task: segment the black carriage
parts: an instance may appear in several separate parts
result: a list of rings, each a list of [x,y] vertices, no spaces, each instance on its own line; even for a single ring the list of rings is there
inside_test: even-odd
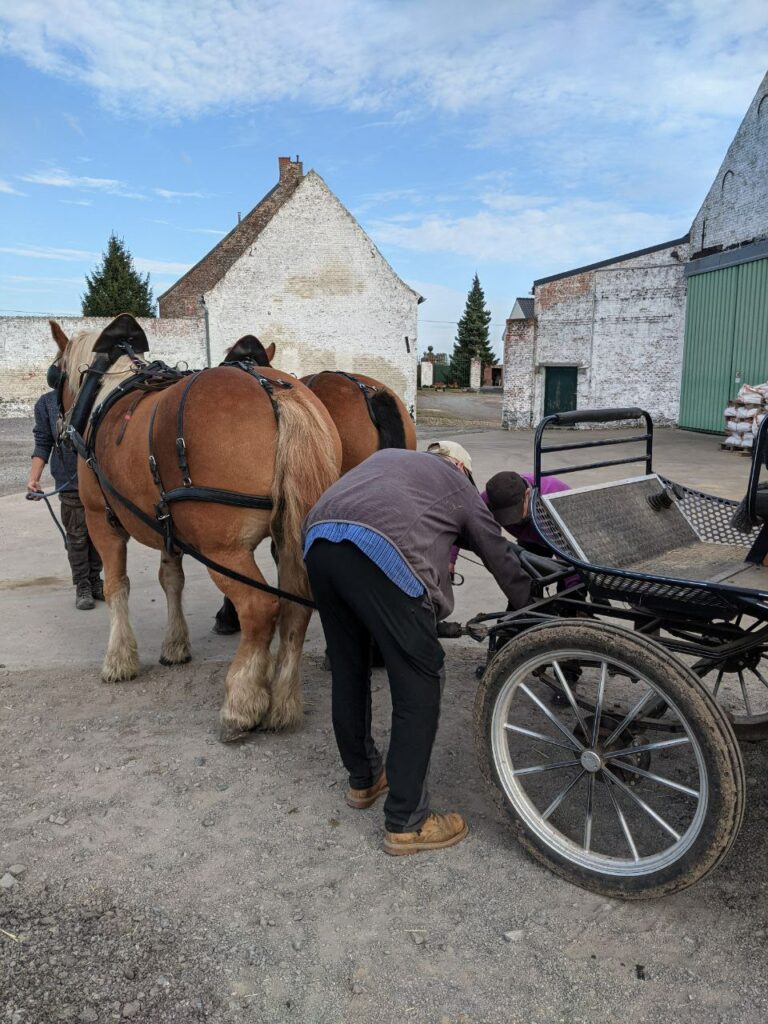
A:
[[[768,736],[768,536],[768,526],[761,526],[760,468],[765,464],[768,418],[763,421],[754,446],[747,499],[740,512],[742,532],[730,525],[737,503],[679,485],[653,472],[653,425],[649,414],[634,408],[563,413],[544,418],[536,432],[531,521],[554,558],[541,558],[518,548],[521,560],[534,580],[534,600],[521,611],[478,615],[465,628],[476,640],[488,640],[488,659],[478,692],[475,716],[476,738],[483,768],[497,801],[510,814],[520,843],[551,869],[576,884],[610,896],[644,899],[673,892],[695,883],[723,860],[737,836],[744,810],[744,775],[738,739],[754,741]],[[642,474],[549,495],[541,494],[542,477],[642,463]],[[552,442],[553,428],[639,421],[643,426],[628,436]],[[643,453],[591,461],[591,450],[636,443]],[[566,451],[569,465],[544,468],[543,460]]]

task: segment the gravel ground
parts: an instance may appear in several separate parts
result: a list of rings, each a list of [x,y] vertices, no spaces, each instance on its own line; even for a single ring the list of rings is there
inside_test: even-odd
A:
[[[24,490],[29,469],[30,459],[33,446],[32,428],[34,420],[31,416],[22,418],[0,419],[0,495],[18,493]],[[46,472],[44,480],[50,480]]]
[[[563,883],[523,855],[483,787],[470,734],[478,648],[462,640],[448,645],[448,683],[432,772],[433,804],[466,813],[472,834],[460,847],[435,854],[394,860],[381,853],[381,811],[354,812],[343,804],[344,779],[330,730],[329,681],[317,655],[305,655],[307,714],[303,730],[289,735],[258,733],[240,747],[224,747],[214,737],[225,664],[210,662],[175,668],[148,667],[133,683],[105,687],[94,670],[0,671],[0,1021],[26,1024],[66,1021],[211,1022],[424,1022],[430,1024],[547,1024],[551,1022],[759,1022],[768,1014],[766,876],[766,747],[745,748],[750,794],[746,823],[732,856],[720,870],[693,889],[663,901],[635,905],[608,901]],[[385,678],[375,676],[376,732],[385,742],[388,709]]]

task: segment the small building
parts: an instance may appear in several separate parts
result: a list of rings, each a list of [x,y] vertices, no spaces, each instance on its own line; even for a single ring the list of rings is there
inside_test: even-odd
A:
[[[642,406],[660,423],[675,423],[690,429],[718,431],[722,428],[722,411],[742,381],[761,384],[768,376],[768,78],[766,74],[689,231],[679,238],[534,281],[532,297],[517,298],[505,326],[503,425],[508,428],[529,427],[549,412],[588,407]]]
[[[392,386],[412,410],[415,402],[418,293],[401,280],[364,231],[314,170],[304,174],[301,161],[280,157],[278,184],[208,253],[159,298],[160,317],[206,318],[211,363],[221,361],[227,348],[243,334],[254,333],[265,345],[276,344],[275,365],[300,376],[329,368],[367,374]]]

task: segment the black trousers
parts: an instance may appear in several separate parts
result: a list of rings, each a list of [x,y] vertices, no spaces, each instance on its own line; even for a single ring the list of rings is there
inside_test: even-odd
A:
[[[77,491],[67,491],[59,493],[62,521],[67,537],[67,553],[71,569],[73,584],[93,582],[99,579],[102,566],[101,560],[89,536],[86,523],[85,511]]]
[[[323,626],[332,671],[332,713],[335,736],[352,788],[368,788],[379,776],[383,762],[371,734],[371,636],[375,639],[383,657],[389,680],[392,702],[392,726],[386,768],[390,790],[384,808],[386,828],[393,833],[418,830],[429,812],[427,785],[428,769],[439,717],[444,655],[437,637],[434,612],[426,594],[415,599],[406,595],[354,544],[317,540],[306,555],[307,570]]]

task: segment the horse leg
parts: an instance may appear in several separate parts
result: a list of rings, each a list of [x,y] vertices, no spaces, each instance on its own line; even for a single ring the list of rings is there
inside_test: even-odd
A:
[[[137,675],[140,667],[136,638],[130,623],[128,604],[130,585],[126,570],[128,535],[110,526],[104,517],[103,508],[96,513],[85,507],[89,534],[103,562],[105,599],[110,613],[110,634],[101,673],[103,681],[111,683],[132,679]]]
[[[161,649],[160,663],[164,665],[182,664],[190,661],[191,657],[189,633],[182,606],[182,595],[185,579],[182,564],[182,556],[163,552],[159,572],[159,580],[167,599],[167,626]]]
[[[281,600],[278,623],[279,633],[279,644],[272,684],[272,699],[269,711],[264,722],[265,727],[272,729],[284,729],[299,726],[303,717],[303,705],[300,669],[301,656],[307,627],[311,616],[311,609],[293,602]],[[300,555],[296,557],[295,545],[280,545],[278,563],[280,571],[280,589],[307,598],[311,597],[305,569]]]
[[[220,714],[220,739],[224,742],[231,742],[242,737],[263,719],[270,705],[270,684],[272,672],[272,657],[269,649],[274,632],[279,606],[277,599],[263,592],[211,571],[210,575],[215,583],[236,607],[241,627],[240,642],[226,677],[224,702]],[[266,582],[250,555],[235,561],[230,551],[227,563],[238,572],[252,576],[261,583]]]

